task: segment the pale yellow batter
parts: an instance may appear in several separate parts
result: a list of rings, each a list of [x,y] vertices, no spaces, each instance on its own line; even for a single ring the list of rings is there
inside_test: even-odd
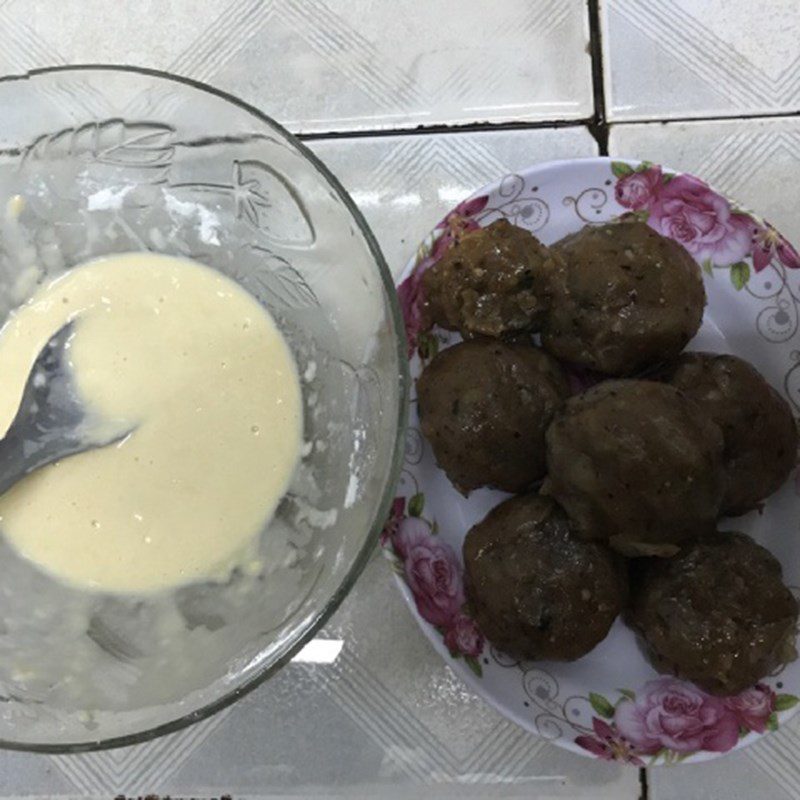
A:
[[[24,382],[39,349],[66,320],[78,318],[70,351],[76,383],[87,406],[110,418],[121,418],[139,426],[123,443],[75,456],[32,474],[0,499],[0,530],[21,553],[61,579],[83,586],[117,592],[151,592],[197,579],[225,575],[273,513],[297,465],[301,442],[301,397],[296,367],[289,349],[270,315],[236,283],[206,267],[184,259],[140,253],[106,257],[79,266],[40,290],[12,315],[0,333],[0,430],[5,431],[14,417]]]

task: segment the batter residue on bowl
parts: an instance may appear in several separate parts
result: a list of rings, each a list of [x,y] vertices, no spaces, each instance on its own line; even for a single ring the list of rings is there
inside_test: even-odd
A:
[[[254,298],[227,277],[192,261],[154,254],[129,253],[86,262],[44,287],[12,314],[0,333],[0,429],[5,431],[13,419],[28,372],[41,346],[68,319],[77,319],[69,356],[78,389],[91,411],[138,426],[121,444],[77,455],[31,474],[0,499],[0,530],[22,554],[62,580],[84,587],[117,592],[149,592],[224,574],[233,567],[273,513],[287,487],[299,458],[302,433],[301,393],[296,366],[290,350],[271,316]]]

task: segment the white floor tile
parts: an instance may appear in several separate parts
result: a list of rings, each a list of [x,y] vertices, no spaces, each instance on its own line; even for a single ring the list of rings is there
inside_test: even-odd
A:
[[[334,664],[291,663],[267,683],[223,713],[182,732],[130,748],[71,756],[38,756],[0,751],[0,799],[32,794],[40,797],[106,798],[121,794],[139,798],[154,792],[175,797],[218,797],[225,794],[238,798],[332,800],[403,800],[417,795],[433,800],[631,800],[639,798],[639,770],[574,755],[536,738],[501,717],[465,688],[425,640],[393,585],[390,565],[377,553],[352,592],[321,636],[344,643]]]
[[[584,126],[567,128],[333,139],[311,142],[310,146],[326,163],[350,192],[375,232],[393,274],[398,275],[424,236],[459,201],[486,183],[535,163],[557,159],[597,155],[597,144]]]
[[[521,120],[576,120],[591,117],[593,107],[586,4],[583,0],[504,0],[487,5],[483,0],[435,1],[403,0],[203,0],[163,2],[153,0],[82,0],[78,3],[59,0],[8,0],[0,5],[0,73],[13,73],[57,63],[123,63],[162,69],[213,84],[248,101],[296,131],[314,131],[404,128],[444,123]]]
[[[770,221],[797,246],[800,240],[800,118],[781,118],[706,122],[630,124],[612,126],[609,144],[610,154],[646,159],[697,175]]]
[[[617,121],[639,119],[750,115],[800,111],[800,4],[795,0],[772,0],[759,4],[730,0],[601,0],[606,90],[609,118]]]

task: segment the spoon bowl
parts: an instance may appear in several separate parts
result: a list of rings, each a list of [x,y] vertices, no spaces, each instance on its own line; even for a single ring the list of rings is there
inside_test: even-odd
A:
[[[75,320],[64,325],[49,339],[36,358],[26,381],[18,410],[4,437],[0,441],[0,496],[25,476],[46,465],[76,454],[120,442],[135,430],[123,421],[105,419],[87,409],[82,402],[74,382],[69,362],[70,341],[75,334]]]

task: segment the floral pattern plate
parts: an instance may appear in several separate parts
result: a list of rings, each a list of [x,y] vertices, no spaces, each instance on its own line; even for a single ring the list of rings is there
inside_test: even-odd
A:
[[[800,692],[800,661],[735,697],[713,697],[686,682],[657,674],[642,655],[630,630],[618,619],[605,640],[584,658],[572,663],[521,663],[495,650],[484,638],[465,605],[460,546],[468,529],[506,495],[481,489],[464,498],[452,488],[420,433],[413,391],[405,463],[397,497],[381,543],[393,565],[401,591],[425,633],[445,660],[476,692],[519,725],[574,752],[638,766],[707,760],[750,743],[781,726],[795,710]],[[548,245],[588,224],[606,223],[631,214],[684,245],[703,268],[708,300],[703,326],[689,348],[735,353],[754,363],[771,383],[785,393],[796,412],[800,409],[800,258],[797,251],[766,222],[710,188],[700,179],[648,163],[597,158],[541,164],[485,187],[451,211],[424,241],[403,274],[398,290],[406,323],[412,376],[439,350],[458,340],[445,331],[420,332],[418,309],[422,273],[465,233],[502,217],[528,229]],[[729,523],[771,549],[782,562],[787,584],[800,587],[800,499],[795,475],[762,509]]]

